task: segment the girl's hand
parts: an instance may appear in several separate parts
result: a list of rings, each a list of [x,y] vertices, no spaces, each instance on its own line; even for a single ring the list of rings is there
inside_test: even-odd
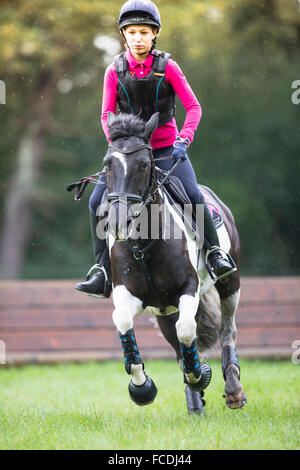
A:
[[[177,137],[173,145],[172,160],[173,158],[174,162],[178,161],[179,159],[186,160],[187,156],[188,140],[189,139],[183,139],[179,137]]]

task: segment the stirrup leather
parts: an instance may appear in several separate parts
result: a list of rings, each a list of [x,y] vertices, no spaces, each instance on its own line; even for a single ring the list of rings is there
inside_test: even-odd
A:
[[[233,272],[237,271],[237,268],[235,263],[233,259],[229,253],[228,253],[223,249],[218,246],[212,246],[210,250],[209,248],[206,253],[205,260],[205,264],[208,272],[213,281],[219,281],[230,276]],[[232,267],[232,269],[225,273],[217,277],[213,271],[210,263],[208,260],[209,255],[214,251],[220,251],[225,254],[226,257],[228,262],[229,262]]]

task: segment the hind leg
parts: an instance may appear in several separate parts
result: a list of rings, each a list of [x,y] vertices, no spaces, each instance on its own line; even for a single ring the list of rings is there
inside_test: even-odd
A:
[[[246,396],[239,380],[240,378],[240,367],[235,347],[236,339],[236,332],[235,317],[240,295],[240,288],[230,295],[224,298],[221,297],[221,316],[220,339],[222,347],[222,367],[225,384],[226,404],[229,408],[234,409],[240,408],[244,406],[246,402]]]

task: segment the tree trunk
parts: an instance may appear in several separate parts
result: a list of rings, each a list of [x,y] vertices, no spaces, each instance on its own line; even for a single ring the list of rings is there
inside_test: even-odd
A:
[[[57,76],[45,74],[40,77],[40,82],[38,88],[30,100],[30,106],[32,110],[32,118],[26,127],[20,141],[16,161],[16,167],[11,179],[5,202],[2,230],[2,236],[0,250],[0,278],[5,279],[15,279],[19,277],[23,265],[27,247],[32,233],[32,195],[38,182],[45,145],[48,121],[56,88]]]

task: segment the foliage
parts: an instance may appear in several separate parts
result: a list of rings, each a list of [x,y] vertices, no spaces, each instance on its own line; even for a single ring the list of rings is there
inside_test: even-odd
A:
[[[300,251],[296,249],[299,236],[299,225],[295,216],[300,208],[298,185],[299,159],[299,107],[291,102],[291,82],[300,78],[299,57],[299,41],[300,16],[296,2],[276,0],[239,0],[233,3],[222,1],[162,0],[157,2],[161,12],[163,28],[157,44],[159,49],[170,51],[188,78],[203,109],[203,116],[189,153],[200,182],[212,187],[232,209],[240,232],[242,245],[242,274],[255,275],[299,274]],[[66,184],[100,168],[106,149],[106,142],[100,124],[102,80],[106,64],[113,59],[106,47],[99,49],[94,46],[94,40],[99,35],[119,40],[116,22],[121,2],[98,0],[59,1],[31,0],[1,1],[0,54],[0,78],[7,83],[7,104],[0,107],[0,125],[2,130],[0,167],[1,175],[0,198],[3,205],[14,170],[18,143],[28,122],[32,119],[32,97],[50,74],[59,73],[59,78],[46,136],[47,145],[43,157],[41,178],[32,191],[33,227],[22,278],[81,277],[92,261],[88,222],[87,197],[75,204],[63,188]],[[184,120],[184,111],[178,102],[177,119],[180,128]]]

